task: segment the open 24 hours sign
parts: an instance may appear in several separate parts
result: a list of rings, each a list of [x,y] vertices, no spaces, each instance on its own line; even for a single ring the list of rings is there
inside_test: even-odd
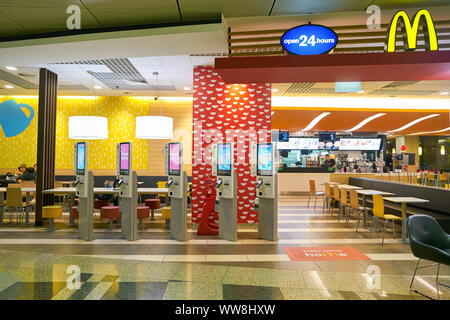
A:
[[[334,49],[338,42],[338,35],[331,29],[321,25],[311,24],[305,24],[290,29],[283,34],[281,38],[281,44],[284,49],[291,54],[298,55],[315,55],[327,53]]]

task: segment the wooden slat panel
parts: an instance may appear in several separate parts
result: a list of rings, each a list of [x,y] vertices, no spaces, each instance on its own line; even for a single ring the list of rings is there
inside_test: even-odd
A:
[[[42,213],[42,206],[53,204],[53,195],[44,195],[42,191],[46,189],[50,189],[54,187],[55,162],[56,120],[57,92],[57,75],[49,70],[43,68],[40,69],[39,86],[38,128],[37,155],[36,213],[35,226],[43,226]]]

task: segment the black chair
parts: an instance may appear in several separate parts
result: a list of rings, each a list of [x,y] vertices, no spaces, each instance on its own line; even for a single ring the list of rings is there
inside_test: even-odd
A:
[[[411,250],[415,257],[419,258],[414,273],[410,286],[410,290],[428,298],[434,299],[412,288],[415,277],[418,269],[425,268],[437,265],[436,286],[438,299],[440,299],[439,290],[439,285],[440,285],[450,288],[450,286],[439,282],[439,274],[440,264],[450,265],[450,236],[445,232],[437,221],[433,217],[426,215],[413,215],[408,218],[407,223],[407,229],[409,236]],[[436,263],[430,265],[419,267],[421,259],[427,259]]]

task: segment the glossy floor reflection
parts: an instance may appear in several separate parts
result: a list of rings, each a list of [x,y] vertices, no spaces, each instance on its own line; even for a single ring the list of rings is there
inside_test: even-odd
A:
[[[7,300],[33,299],[38,300],[140,300],[183,299],[274,300],[279,299],[302,300],[379,300],[426,299],[409,291],[409,286],[416,262],[408,246],[401,243],[388,234],[384,246],[376,233],[370,235],[367,228],[363,228],[356,234],[354,219],[347,223],[337,223],[336,214],[332,215],[306,208],[305,197],[280,200],[279,235],[279,242],[258,241],[254,226],[244,226],[239,234],[240,241],[232,243],[213,237],[198,237],[192,232],[187,243],[172,241],[169,234],[160,227],[157,232],[150,228],[140,233],[142,239],[132,243],[121,239],[118,230],[96,232],[96,240],[90,243],[77,239],[76,231],[66,226],[55,232],[44,232],[39,228],[21,228],[10,226],[0,229],[0,299]],[[335,261],[291,261],[284,250],[285,246],[334,246],[350,246],[368,256],[371,260]],[[436,298],[435,277],[436,268],[420,270],[414,288]],[[450,283],[450,266],[441,266],[441,282]],[[450,288],[439,287],[441,299],[450,299]],[[374,268],[379,271],[379,276],[370,273]]]

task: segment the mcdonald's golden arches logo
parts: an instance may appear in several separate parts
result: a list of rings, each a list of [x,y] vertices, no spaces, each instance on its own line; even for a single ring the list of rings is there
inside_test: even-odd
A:
[[[404,48],[407,51],[416,50],[417,45],[419,26],[421,26],[424,34],[425,50],[434,51],[438,50],[438,41],[434,23],[430,14],[427,10],[421,9],[414,16],[412,25],[407,13],[403,10],[396,13],[392,19],[388,30],[388,34],[386,44],[386,52],[395,52],[396,46],[396,37],[398,24],[400,23],[403,36]]]

